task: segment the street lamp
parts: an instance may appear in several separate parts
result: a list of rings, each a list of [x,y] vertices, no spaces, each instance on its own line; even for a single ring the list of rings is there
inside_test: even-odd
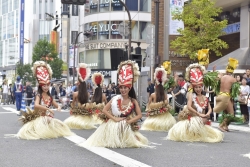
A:
[[[131,22],[132,22],[130,13],[128,8],[122,0],[119,0],[120,3],[124,6],[126,11],[128,15],[129,21],[128,30],[129,28],[129,35],[128,50],[128,59],[131,59],[131,53],[130,55],[131,51]]]
[[[73,73],[72,71],[73,77],[73,85],[75,82],[75,50],[79,35],[83,32],[80,32],[79,32],[76,37],[74,45],[74,51],[73,55],[74,53],[73,62]],[[93,35],[92,28],[90,30],[84,31],[85,32],[84,33],[83,36],[84,34],[87,38],[91,37]]]
[[[79,32],[76,37],[74,45],[74,51],[73,64],[73,85],[75,82],[75,50],[77,41],[79,36],[82,32]]]

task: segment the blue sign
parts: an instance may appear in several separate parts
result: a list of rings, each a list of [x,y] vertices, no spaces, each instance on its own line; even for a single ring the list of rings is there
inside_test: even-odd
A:
[[[230,34],[240,32],[240,22],[238,22],[236,23],[227,25],[227,27],[223,30],[226,34]]]
[[[20,40],[19,51],[20,64],[23,64],[24,46],[24,10],[25,0],[21,0],[20,7],[20,28],[19,32],[20,36],[19,35]]]

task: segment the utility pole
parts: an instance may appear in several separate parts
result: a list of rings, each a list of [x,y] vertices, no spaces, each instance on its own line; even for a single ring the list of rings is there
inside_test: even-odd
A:
[[[128,26],[129,31],[129,35],[127,36],[129,36],[128,49],[128,58],[130,61],[131,57],[131,23],[132,23],[130,11],[129,10],[125,3],[121,0],[118,1],[124,6],[126,11],[128,15],[129,21],[129,26],[128,24],[129,28]]]
[[[160,61],[159,59],[160,59],[159,55],[158,54],[158,48],[159,32],[159,5],[160,1],[158,0],[154,0],[155,4],[155,67],[157,67]]]

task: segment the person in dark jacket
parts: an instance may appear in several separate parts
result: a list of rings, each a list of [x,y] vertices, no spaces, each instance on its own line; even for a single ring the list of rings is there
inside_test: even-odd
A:
[[[26,102],[27,106],[31,106],[30,105],[32,101],[33,100],[29,98],[33,98],[33,89],[30,85],[30,82],[27,82],[26,85],[26,91],[25,89],[27,96],[26,97],[28,98],[27,103]]]

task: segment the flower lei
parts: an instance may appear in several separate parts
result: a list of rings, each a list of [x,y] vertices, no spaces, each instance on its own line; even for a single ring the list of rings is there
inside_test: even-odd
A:
[[[197,95],[194,93],[193,94],[193,98],[194,106],[196,107],[197,111],[197,112],[202,113],[202,112],[205,106],[206,107],[207,107],[208,101],[207,99],[205,100],[203,105],[201,107],[201,104],[199,103]]]
[[[121,114],[121,116],[126,117],[129,115],[134,107],[133,103],[131,102],[129,103],[127,108],[124,110],[121,109],[122,104],[120,103],[122,103],[122,99],[120,98],[118,98],[117,101],[117,107]]]

